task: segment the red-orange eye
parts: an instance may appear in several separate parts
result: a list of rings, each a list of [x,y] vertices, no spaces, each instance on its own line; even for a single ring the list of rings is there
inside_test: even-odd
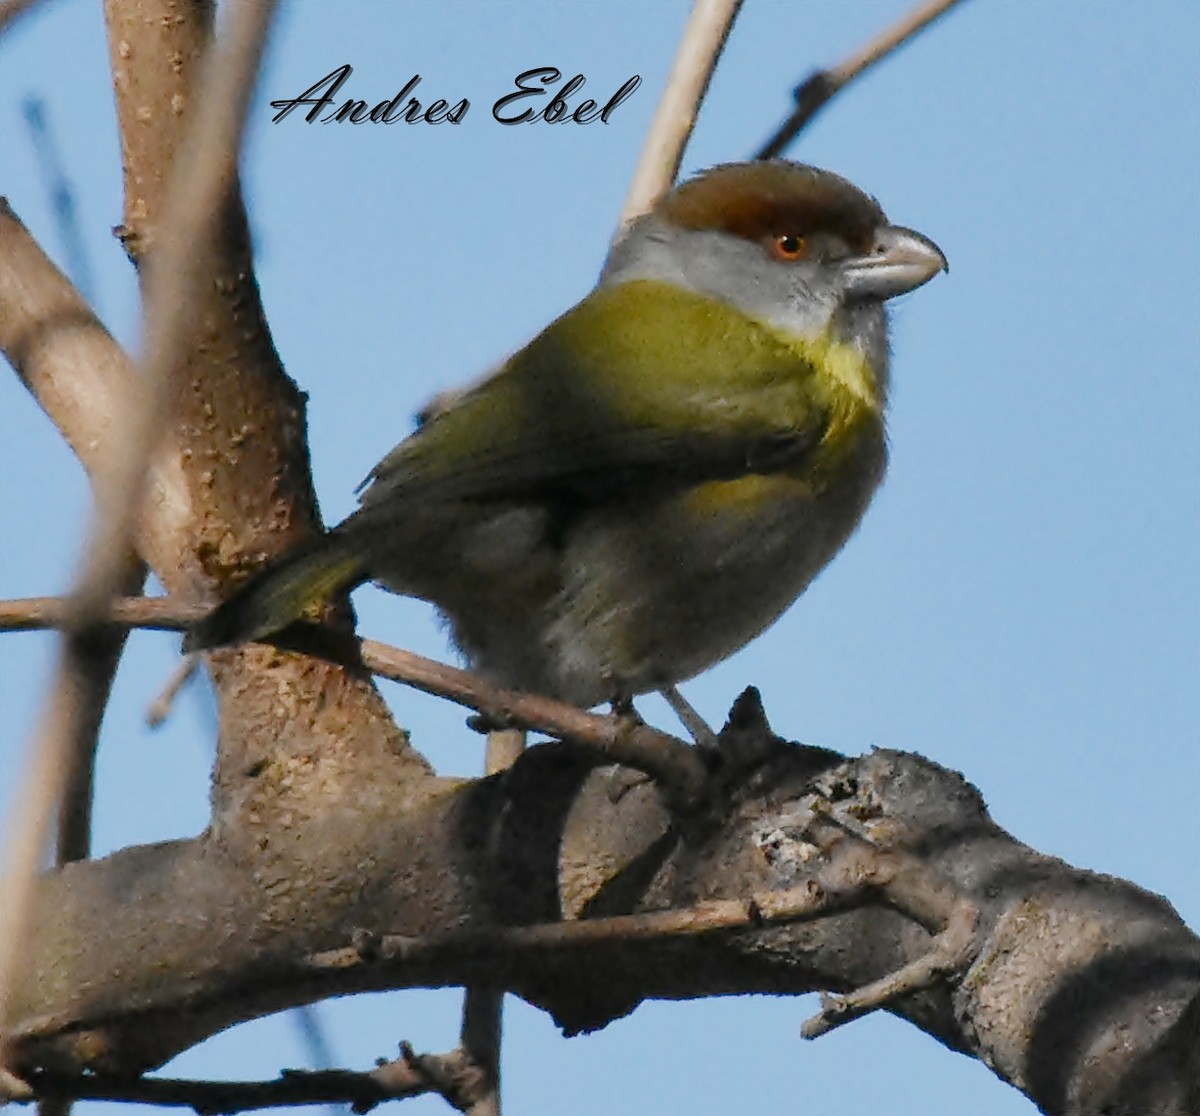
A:
[[[775,259],[782,262],[793,262],[804,258],[807,254],[807,245],[804,237],[796,234],[781,233],[771,237],[768,246],[770,255]]]

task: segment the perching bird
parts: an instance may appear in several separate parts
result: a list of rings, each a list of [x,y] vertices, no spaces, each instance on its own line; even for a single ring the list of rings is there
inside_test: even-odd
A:
[[[798,597],[854,531],[884,473],[888,351],[886,300],[915,289],[947,266],[939,247],[917,232],[888,224],[876,201],[829,171],[780,161],[718,166],[675,188],[613,248],[596,288],[484,380],[430,409],[417,429],[373,469],[358,510],[327,534],[270,565],[198,625],[190,641],[195,648],[250,640],[274,633],[330,595],[369,580],[438,605],[473,668],[507,688],[544,693],[585,707],[675,685],[732,654],[773,622]]]

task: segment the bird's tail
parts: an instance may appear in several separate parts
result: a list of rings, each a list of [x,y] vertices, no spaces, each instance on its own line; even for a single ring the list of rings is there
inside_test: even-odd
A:
[[[184,651],[195,651],[256,640],[280,630],[301,617],[313,606],[358,583],[365,577],[362,561],[343,537],[331,532],[293,550],[251,577],[229,598],[192,626],[184,642]]]

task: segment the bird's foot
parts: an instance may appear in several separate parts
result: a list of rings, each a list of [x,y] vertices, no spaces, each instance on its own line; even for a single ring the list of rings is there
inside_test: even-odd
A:
[[[698,747],[714,752],[719,748],[718,736],[697,711],[674,685],[664,687],[659,691],[690,735]]]
[[[486,735],[519,727],[513,722],[506,718],[485,713],[476,713],[466,719],[466,724],[469,729],[482,735]]]
[[[651,781],[649,774],[617,765],[606,775],[605,782],[606,795],[611,803],[616,804],[630,791],[635,787]],[[617,735],[627,735],[644,726],[645,722],[634,706],[632,698],[619,690],[611,700],[612,714],[617,723]]]

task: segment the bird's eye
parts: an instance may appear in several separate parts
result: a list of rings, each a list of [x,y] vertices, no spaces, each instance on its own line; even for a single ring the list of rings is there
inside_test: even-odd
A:
[[[792,262],[805,258],[808,253],[808,248],[805,238],[797,234],[783,233],[772,236],[769,242],[769,251],[772,258],[784,262]]]

